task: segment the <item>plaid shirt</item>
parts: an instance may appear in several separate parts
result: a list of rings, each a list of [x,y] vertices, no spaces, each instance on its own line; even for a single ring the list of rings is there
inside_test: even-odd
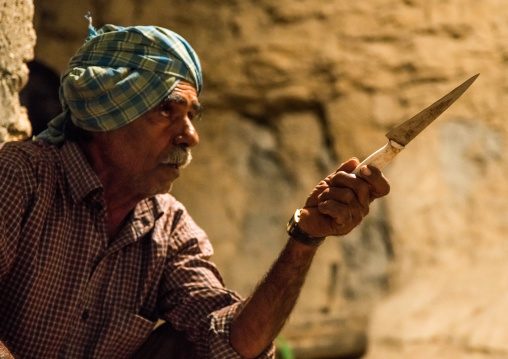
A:
[[[168,194],[146,199],[138,204],[120,234],[110,241],[106,233],[106,213],[102,186],[77,145],[67,141],[61,149],[36,141],[5,144],[0,151],[0,340],[19,358],[127,358],[147,339],[159,318],[170,321],[177,330],[185,331],[189,340],[195,342],[198,356],[208,358],[239,358],[228,343],[230,322],[241,301],[236,294],[224,288],[221,278],[215,267],[208,259],[213,250],[206,235],[195,223],[181,204]],[[261,357],[270,359],[275,353],[271,345]]]

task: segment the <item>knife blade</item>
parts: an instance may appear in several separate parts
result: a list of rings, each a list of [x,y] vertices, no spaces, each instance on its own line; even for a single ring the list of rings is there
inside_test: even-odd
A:
[[[479,75],[478,73],[467,80],[447,94],[411,118],[388,132],[384,135],[388,138],[388,143],[377,151],[372,154],[355,168],[352,174],[358,175],[361,167],[366,165],[370,165],[375,167],[381,169],[393,159],[410,142],[447,109],[469,88]]]

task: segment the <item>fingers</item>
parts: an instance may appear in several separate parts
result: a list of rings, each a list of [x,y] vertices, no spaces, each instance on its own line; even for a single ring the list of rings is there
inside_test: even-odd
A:
[[[359,164],[358,159],[352,158],[342,164],[336,172],[329,175],[314,188],[307,200],[300,218],[300,224],[303,230],[313,236],[320,237],[331,235],[345,235],[358,225],[369,212],[370,203],[377,198],[387,195],[390,190],[390,185],[379,169],[372,167],[363,166],[357,176],[351,173]]]
[[[360,169],[360,177],[366,181],[370,185],[371,199],[373,200],[380,197],[386,196],[390,191],[390,185],[388,181],[384,176],[380,170],[374,167],[370,166],[365,166]]]
[[[359,181],[356,178],[356,181],[365,183],[358,191],[366,193],[358,196],[352,188],[334,187],[329,187],[320,194],[318,208],[320,213],[328,216],[335,222],[336,234],[341,235],[346,234],[359,224],[369,212],[369,201],[368,186],[364,181]]]
[[[360,163],[358,159],[353,157],[347,161],[341,164],[339,168],[337,169],[336,173],[340,171],[346,172],[349,173],[353,171]]]
[[[361,212],[362,218],[369,213],[369,194],[367,193],[358,196],[351,188],[329,187],[319,195],[318,199],[321,206],[320,209],[321,210],[328,206],[332,210],[338,206],[343,205],[350,207]],[[361,191],[368,192],[368,186],[362,186],[366,187],[359,190]],[[330,214],[328,210],[326,210],[326,214]]]
[[[388,181],[384,176],[380,170],[372,166],[362,166],[362,167],[358,176],[367,182],[370,187],[370,201],[387,195],[390,191],[390,185]],[[341,172],[350,173],[360,164],[357,158],[352,158],[342,164],[336,172],[327,178],[329,184],[341,186],[342,177],[337,177]],[[346,182],[351,183],[351,180]]]
[[[368,206],[366,213],[364,208],[358,205],[346,204],[333,200],[328,200],[319,203],[318,208],[321,213],[327,215],[332,218],[337,226],[339,227],[352,229],[357,225],[363,220],[364,216],[368,214]],[[342,230],[339,234],[345,234]]]
[[[329,185],[328,189],[337,188],[349,189],[352,195],[354,195],[362,207],[368,207],[371,201],[371,190],[370,186],[368,182],[363,180],[352,174],[340,171],[331,176],[327,178],[328,185]],[[339,195],[343,195],[344,191],[339,192],[337,191],[328,191],[328,195],[333,194]]]

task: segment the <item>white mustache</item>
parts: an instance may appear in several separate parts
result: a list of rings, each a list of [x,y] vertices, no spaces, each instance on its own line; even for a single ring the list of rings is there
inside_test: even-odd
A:
[[[191,149],[177,147],[167,154],[162,161],[163,164],[172,164],[177,166],[181,168],[184,168],[191,163],[192,158]]]

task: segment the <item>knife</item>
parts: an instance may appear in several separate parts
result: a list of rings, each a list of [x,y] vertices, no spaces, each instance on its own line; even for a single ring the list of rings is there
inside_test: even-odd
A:
[[[476,74],[443,97],[419,113],[390,131],[385,135],[389,140],[387,144],[372,154],[354,169],[353,174],[358,175],[359,171],[362,166],[369,165],[381,169],[393,159],[411,141],[447,109],[466,91],[480,74]]]

